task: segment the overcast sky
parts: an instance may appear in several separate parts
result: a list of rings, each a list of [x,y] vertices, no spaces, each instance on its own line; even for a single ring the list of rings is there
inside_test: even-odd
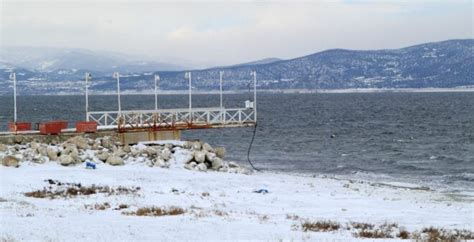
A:
[[[15,1],[0,0],[1,16],[1,44],[5,46],[37,46],[82,48],[96,50],[120,51],[124,53],[150,56],[162,61],[188,60],[205,65],[219,65],[240,63],[268,57],[291,58],[309,54],[331,48],[366,49],[397,48],[425,42],[459,38],[473,38],[473,17],[474,9],[472,0],[410,0],[388,1],[352,0],[317,1],[111,1],[106,0],[56,1]]]

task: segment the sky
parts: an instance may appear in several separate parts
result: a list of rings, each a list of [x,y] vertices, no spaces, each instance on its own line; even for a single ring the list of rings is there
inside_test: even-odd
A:
[[[224,65],[241,63],[271,57],[287,59],[306,55],[332,48],[359,49],[373,49],[398,48],[426,42],[465,38],[473,38],[474,7],[472,0],[381,0],[377,1],[365,0],[263,1],[185,1],[79,0],[37,0],[0,0],[0,42],[1,46],[23,46],[73,48],[113,51],[140,56],[171,63],[184,62],[200,66]]]

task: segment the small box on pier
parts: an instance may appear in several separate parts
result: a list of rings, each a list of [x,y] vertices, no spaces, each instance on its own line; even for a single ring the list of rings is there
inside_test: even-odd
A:
[[[68,125],[68,122],[66,121],[48,121],[50,122],[41,123],[39,124],[39,128],[40,134],[60,134],[62,129],[66,129]]]
[[[93,133],[97,132],[97,123],[93,121],[86,121],[82,122],[76,122],[76,132],[79,133]]]
[[[32,126],[31,123],[27,122],[10,122],[8,125],[8,127],[9,131],[13,132],[20,131],[27,131],[31,130]]]

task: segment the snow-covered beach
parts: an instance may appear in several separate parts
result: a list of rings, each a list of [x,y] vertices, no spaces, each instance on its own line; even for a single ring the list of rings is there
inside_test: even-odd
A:
[[[242,168],[202,171],[185,165],[190,163],[189,157],[195,147],[185,148],[175,141],[171,156],[164,164],[150,165],[147,158],[123,155],[124,165],[114,166],[101,162],[96,156],[103,147],[79,150],[79,157],[93,161],[97,169],[86,169],[86,161],[67,166],[48,160],[44,162],[21,161],[18,168],[1,166],[0,209],[1,213],[0,232],[2,240],[90,241],[177,240],[316,240],[324,239],[355,240],[371,233],[383,232],[385,239],[400,239],[404,237],[401,232],[407,232],[410,238],[429,238],[430,226],[450,235],[463,234],[464,238],[471,238],[474,227],[474,206],[471,198],[452,197],[437,191],[403,184],[393,185],[376,184],[364,181],[341,180],[330,178],[266,172],[249,172]],[[179,208],[182,212],[157,216],[145,216],[150,214],[139,214],[139,210],[144,208],[170,210]],[[79,187],[89,188],[94,186],[111,188],[114,192],[71,193],[66,189]],[[31,150],[31,144],[9,146],[0,153],[0,158],[5,158],[13,150]],[[338,225],[328,228],[310,227],[318,223]],[[142,145],[130,147],[130,152],[147,149]],[[45,197],[30,194],[35,191],[44,193]],[[58,153],[67,149],[58,145]],[[15,155],[22,159],[23,153],[19,152]],[[113,154],[121,153],[116,149]]]

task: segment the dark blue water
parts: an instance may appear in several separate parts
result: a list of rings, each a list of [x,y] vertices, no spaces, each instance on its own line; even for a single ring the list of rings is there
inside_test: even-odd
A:
[[[259,117],[256,138],[251,155],[257,167],[270,170],[360,177],[364,178],[414,182],[419,184],[444,187],[466,191],[474,186],[474,93],[356,93],[352,94],[259,94]],[[81,120],[85,118],[84,101],[83,96],[19,96],[19,119],[36,122],[54,119]],[[183,139],[202,139],[214,145],[224,145],[228,151],[228,159],[245,162],[248,147],[253,129],[249,128],[202,130],[187,131],[183,133]],[[122,97],[122,109],[154,109],[154,96],[133,95]],[[91,111],[116,110],[116,96],[111,96],[90,96]],[[5,130],[7,121],[12,119],[12,98],[3,96],[0,100],[0,129]],[[187,107],[187,95],[167,95],[160,97],[160,107],[165,108]],[[218,95],[194,95],[193,100],[194,107],[219,106]],[[249,95],[225,95],[225,107],[242,107]]]

